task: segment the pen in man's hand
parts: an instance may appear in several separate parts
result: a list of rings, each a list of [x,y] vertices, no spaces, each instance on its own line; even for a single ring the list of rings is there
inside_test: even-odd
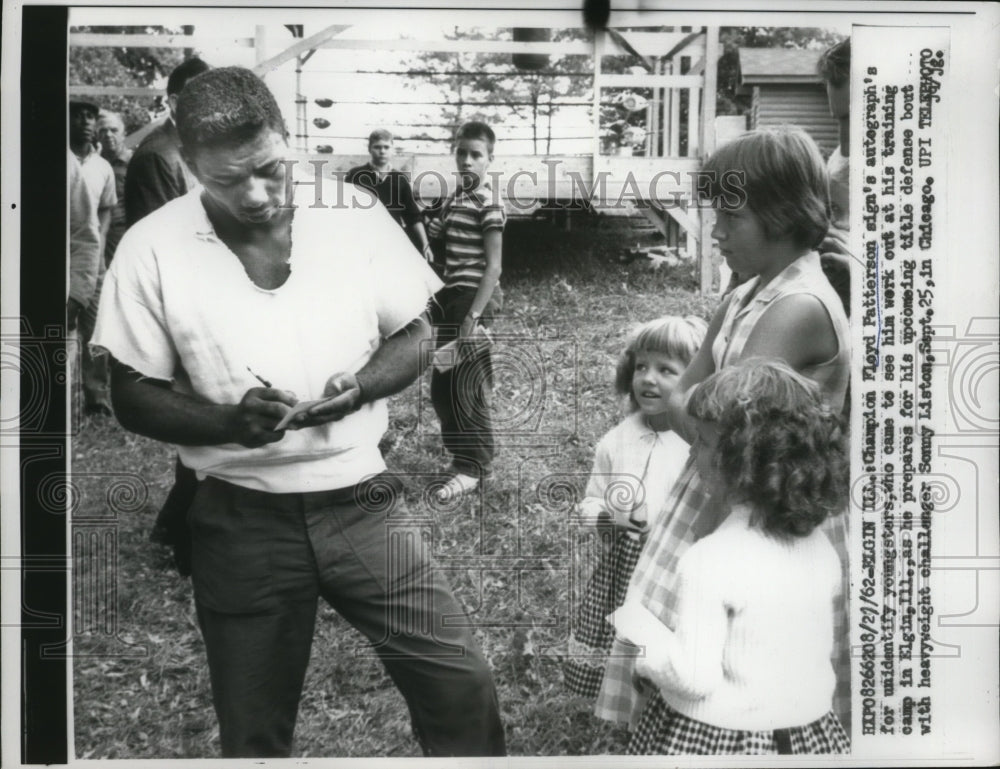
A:
[[[272,388],[273,386],[271,383],[257,374],[247,366],[248,372],[252,374],[261,384],[268,388]]]

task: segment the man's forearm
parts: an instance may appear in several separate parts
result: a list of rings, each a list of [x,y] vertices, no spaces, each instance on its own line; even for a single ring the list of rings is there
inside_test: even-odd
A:
[[[214,445],[232,442],[235,436],[233,425],[236,407],[214,404],[191,395],[174,391],[158,380],[138,379],[132,371],[115,361],[112,365],[111,392],[113,405],[118,421],[128,430],[161,441],[182,445]]]
[[[429,357],[423,353],[431,337],[431,329],[426,317],[421,316],[382,343],[365,366],[355,376],[361,388],[363,402],[368,403],[400,392],[416,380],[426,367]]]

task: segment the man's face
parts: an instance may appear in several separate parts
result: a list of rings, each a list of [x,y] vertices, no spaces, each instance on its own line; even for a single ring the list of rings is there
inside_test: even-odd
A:
[[[104,116],[98,120],[98,137],[102,147],[102,153],[105,158],[112,159],[117,158],[124,148],[124,127],[122,121],[114,116]]]
[[[198,149],[192,154],[186,154],[189,165],[203,186],[210,203],[217,210],[246,226],[266,226],[282,211],[287,199],[286,168],[283,162],[288,150],[287,142],[280,133],[265,127],[250,141],[234,146],[227,145]]]
[[[485,180],[485,174],[493,157],[487,142],[480,139],[461,139],[456,146],[455,155],[456,165],[461,177],[462,188],[466,190],[473,190],[479,187]]]
[[[385,139],[379,139],[369,144],[369,151],[373,165],[378,166],[385,166],[390,160],[393,146],[391,140]]]
[[[84,107],[77,107],[71,112],[70,121],[70,137],[71,143],[75,145],[91,143],[94,141],[96,134],[96,121],[97,115],[91,109]]]

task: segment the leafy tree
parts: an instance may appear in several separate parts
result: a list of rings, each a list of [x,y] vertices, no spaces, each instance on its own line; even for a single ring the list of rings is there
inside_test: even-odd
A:
[[[71,47],[69,53],[69,85],[85,85],[153,87],[159,79],[166,76],[191,53],[190,49],[158,48],[89,47]],[[102,96],[94,99],[102,107],[121,113],[128,134],[150,122],[152,114],[164,108],[158,97]],[[193,28],[101,26],[72,27],[71,32],[113,33],[118,34],[190,34]]]

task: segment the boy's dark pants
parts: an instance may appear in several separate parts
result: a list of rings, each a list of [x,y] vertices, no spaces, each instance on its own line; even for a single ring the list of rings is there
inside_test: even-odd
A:
[[[431,380],[431,400],[440,422],[444,447],[452,456],[454,470],[475,477],[486,477],[491,475],[495,446],[492,412],[493,363],[489,345],[482,345],[475,353],[461,359],[454,367],[444,372],[433,369]],[[457,338],[459,326],[468,313],[476,294],[476,289],[460,286],[442,288],[435,296],[431,311],[431,320],[437,333],[436,347],[441,347]],[[495,313],[502,307],[502,294],[498,285],[480,320],[481,325],[489,326]]]
[[[374,644],[321,649],[322,655],[335,654],[351,667],[353,655],[378,655],[408,704],[415,734],[426,756],[504,755],[504,737],[492,675],[469,629],[465,612],[421,545],[429,540],[405,510],[399,481],[385,473],[359,486],[333,491],[275,495],[239,487],[211,477],[200,483],[190,514],[193,537],[193,581],[198,618],[206,645],[215,708],[219,719],[223,757],[273,757],[290,755],[299,699],[310,654],[319,595]],[[337,681],[325,682],[335,693]]]

